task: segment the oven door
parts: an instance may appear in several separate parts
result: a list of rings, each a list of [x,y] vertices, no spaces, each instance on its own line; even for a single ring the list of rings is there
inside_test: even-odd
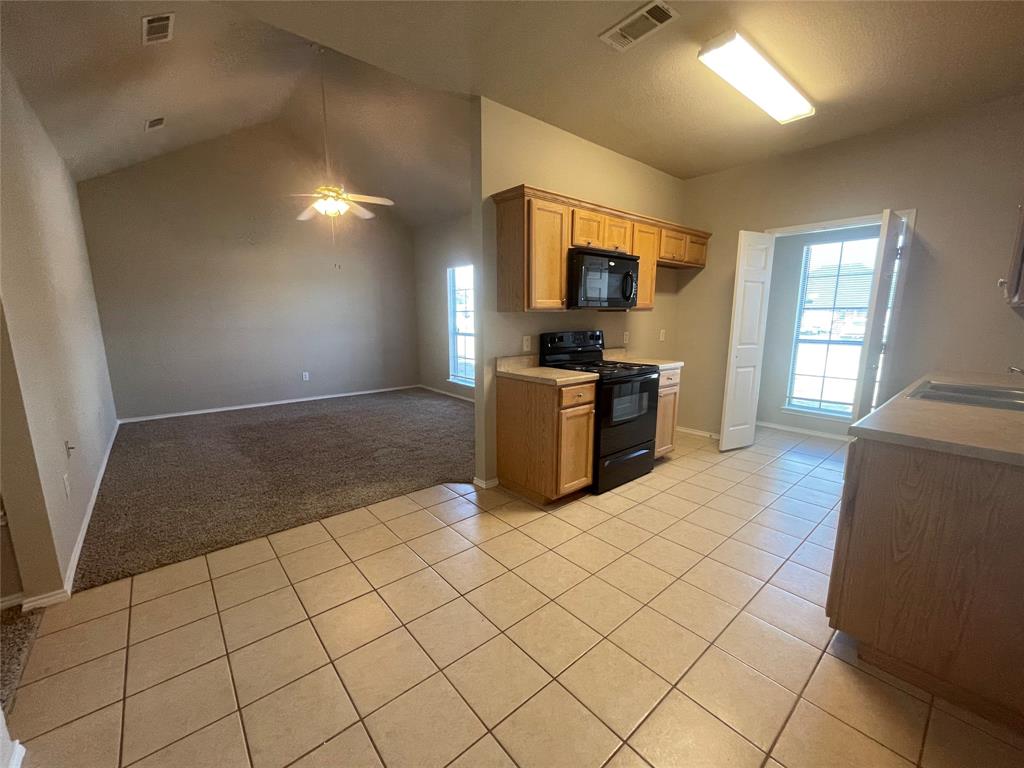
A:
[[[599,389],[597,401],[597,437],[595,451],[597,456],[607,456],[654,440],[656,431],[659,373],[652,373],[626,379],[599,382]]]

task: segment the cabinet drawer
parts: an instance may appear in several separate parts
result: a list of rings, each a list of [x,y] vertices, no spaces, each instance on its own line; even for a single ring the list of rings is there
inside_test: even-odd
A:
[[[675,386],[679,384],[680,378],[680,372],[679,368],[674,370],[666,370],[660,372],[659,381],[659,387]]]
[[[595,384],[584,384],[582,385],[567,386],[560,389],[560,407],[563,408],[594,402],[596,389]]]

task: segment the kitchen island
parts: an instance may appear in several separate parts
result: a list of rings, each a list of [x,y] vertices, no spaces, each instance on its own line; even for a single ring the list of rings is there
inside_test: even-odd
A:
[[[934,374],[916,382],[850,428],[855,438],[849,452],[827,608],[831,625],[857,638],[861,658],[934,693],[1024,732],[1024,481],[1024,411],[927,399],[918,395],[932,384],[1020,388],[1022,377],[978,374]]]

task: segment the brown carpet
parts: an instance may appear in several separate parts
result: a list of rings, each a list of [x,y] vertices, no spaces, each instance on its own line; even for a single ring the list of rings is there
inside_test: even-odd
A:
[[[120,427],[103,478],[75,577],[75,590],[81,590],[442,482],[466,482],[472,479],[474,447],[473,404],[420,389],[409,390],[125,424]]]

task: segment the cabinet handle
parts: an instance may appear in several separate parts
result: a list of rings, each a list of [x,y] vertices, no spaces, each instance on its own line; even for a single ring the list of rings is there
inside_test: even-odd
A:
[[[582,399],[584,395],[583,393],[577,393],[575,397],[577,398],[575,399]]]

